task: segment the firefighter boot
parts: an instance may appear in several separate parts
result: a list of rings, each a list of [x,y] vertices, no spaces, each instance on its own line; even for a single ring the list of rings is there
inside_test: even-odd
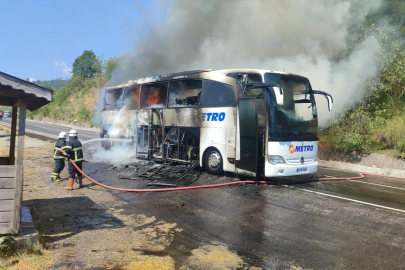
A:
[[[56,173],[52,173],[51,180],[52,182],[56,180],[58,178],[58,174]]]
[[[74,179],[75,178],[69,178],[68,186],[65,187],[65,190],[72,190],[73,189]]]
[[[82,176],[78,176],[78,180],[79,186],[78,188],[82,188],[83,184],[82,186]]]

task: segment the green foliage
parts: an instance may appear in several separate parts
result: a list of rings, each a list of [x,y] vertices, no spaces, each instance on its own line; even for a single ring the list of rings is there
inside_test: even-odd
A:
[[[105,69],[105,77],[106,75],[107,79],[110,79],[114,70],[116,70],[118,66],[118,61],[120,60],[116,57],[113,57],[106,61],[104,65]]]
[[[73,76],[62,88],[54,93],[52,102],[44,106],[33,112],[27,111],[27,117],[31,119],[35,117],[40,118],[48,117],[48,118],[71,121],[77,119],[81,122],[90,122],[94,114],[94,109],[92,105],[85,105],[83,101],[89,96],[91,96],[107,82],[105,77],[101,76],[92,78],[83,78],[79,76]]]
[[[74,76],[79,76],[83,78],[91,78],[97,73],[101,74],[102,70],[102,66],[101,62],[96,56],[92,50],[85,50],[82,55],[75,59],[73,66],[72,72]]]
[[[398,151],[399,155],[404,156],[405,150],[405,136],[403,135],[398,141],[396,144],[395,149]]]
[[[3,238],[2,236],[2,241],[0,245],[0,258],[6,258],[14,255],[17,251],[17,246],[14,239],[10,236],[4,236]]]
[[[94,112],[85,106],[81,106],[80,109],[77,114],[80,121],[83,122],[90,122],[92,117],[93,117],[94,113]]]
[[[400,120],[405,118],[405,57],[404,44],[399,42],[405,38],[405,21],[403,17],[405,10],[405,3],[401,0],[384,0],[381,8],[373,13],[369,14],[364,21],[351,27],[346,51],[342,53],[338,60],[344,59],[361,46],[363,41],[369,37],[374,37],[381,46],[381,50],[373,60],[385,64],[380,66],[379,75],[368,80],[368,94],[362,102],[354,107],[342,113],[322,133],[325,137],[329,147],[345,151],[389,151],[404,156],[405,152],[405,121]],[[390,29],[384,26],[388,22],[395,27]]]
[[[385,125],[385,119],[378,116],[374,117],[369,111],[353,108],[331,123],[326,133],[332,147],[346,152],[353,151],[368,151],[371,149],[373,132]]]
[[[59,79],[51,80],[36,80],[34,83],[38,85],[49,89],[54,90],[56,91],[60,89],[67,84],[68,80],[62,80],[60,77]]]

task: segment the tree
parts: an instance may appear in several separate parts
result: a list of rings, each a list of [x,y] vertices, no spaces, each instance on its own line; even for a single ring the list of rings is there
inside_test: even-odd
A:
[[[77,75],[84,78],[89,78],[93,77],[95,73],[101,73],[102,67],[101,62],[96,56],[92,50],[85,50],[82,55],[75,59],[72,71],[73,75]]]
[[[104,66],[105,72],[105,76],[108,78],[106,79],[110,79],[113,72],[118,67],[118,63],[119,59],[117,57],[113,57],[111,58],[105,62]]]

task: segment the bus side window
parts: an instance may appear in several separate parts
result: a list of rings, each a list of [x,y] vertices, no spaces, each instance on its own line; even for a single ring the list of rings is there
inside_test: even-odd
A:
[[[201,106],[206,107],[232,107],[236,106],[236,98],[234,89],[230,85],[223,83],[208,80],[204,80],[202,95],[201,100]]]
[[[143,85],[141,89],[141,101],[140,99],[141,108],[162,108],[166,106],[167,96],[167,84],[165,83],[162,83],[158,84],[153,84]]]
[[[120,89],[107,90],[105,93],[105,105],[104,110],[113,110],[120,109],[122,106],[122,100],[123,88],[118,88]]]
[[[202,87],[202,81],[198,80],[181,80],[177,81],[171,81],[169,85],[169,98],[168,107],[188,107],[199,106],[200,102],[199,97],[200,99],[200,94]]]
[[[125,108],[129,110],[138,109],[139,109],[139,100],[140,86],[138,85],[134,85],[129,88],[126,88],[125,90],[124,103]]]
[[[262,78],[260,74],[247,74],[247,81],[248,85],[250,83],[260,83],[262,82]]]

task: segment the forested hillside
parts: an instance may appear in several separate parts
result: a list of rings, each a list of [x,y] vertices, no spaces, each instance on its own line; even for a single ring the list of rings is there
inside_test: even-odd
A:
[[[95,113],[99,90],[106,84],[117,64],[117,58],[113,58],[106,60],[96,56],[92,50],[85,50],[83,54],[76,59],[73,65],[72,76],[69,80],[36,81],[35,83],[47,88],[55,91],[53,97],[53,102],[33,112],[28,112],[27,115],[30,119],[48,117],[48,118],[71,121],[85,122],[89,123],[93,126],[98,126],[100,123],[93,123],[92,119]]]
[[[68,80],[64,80],[60,78],[52,80],[36,80],[34,83],[38,85],[49,89],[54,89],[52,90],[56,91],[63,87],[67,84]]]
[[[328,147],[344,151],[368,151],[395,154],[405,156],[405,54],[404,50],[405,32],[405,1],[399,0],[385,0],[381,9],[367,16],[366,20],[360,24],[352,26],[347,50],[341,57],[346,58],[366,37],[373,36],[378,40],[381,46],[381,51],[376,57],[381,59],[383,64],[377,77],[369,79],[367,87],[367,96],[359,103],[345,111],[341,111],[337,116],[321,134],[321,146]]]

